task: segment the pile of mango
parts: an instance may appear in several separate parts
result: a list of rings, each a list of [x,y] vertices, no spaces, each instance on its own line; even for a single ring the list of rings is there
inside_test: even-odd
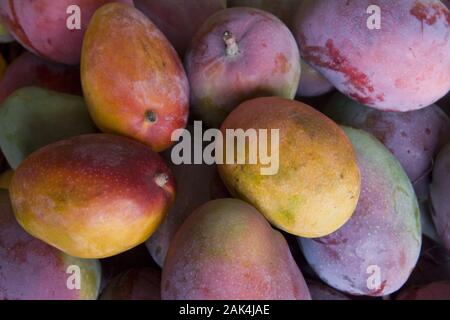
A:
[[[53,299],[256,300],[450,299],[450,30],[450,1],[426,0],[379,1],[361,0],[115,0],[0,0],[0,164],[0,299]],[[180,131],[197,136],[198,122],[217,133],[276,130],[278,140],[267,150],[278,160],[274,174],[262,174],[267,163],[239,161],[179,163],[173,157]],[[228,139],[217,150],[225,158],[231,152]],[[187,146],[205,147],[204,141],[191,140]],[[250,146],[239,155],[251,159]]]

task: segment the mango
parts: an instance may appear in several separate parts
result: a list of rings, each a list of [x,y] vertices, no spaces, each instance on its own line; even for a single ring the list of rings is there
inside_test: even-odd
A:
[[[421,180],[430,170],[433,159],[442,147],[450,141],[450,119],[438,106],[432,105],[423,109],[409,112],[388,112],[366,107],[340,93],[335,93],[323,111],[324,113],[339,124],[364,130],[372,134],[386,146],[400,162],[413,183]]]
[[[276,1],[270,0],[228,0],[228,7],[251,7],[260,9],[269,12],[273,14],[279,18],[290,28],[292,24],[297,10],[303,0],[280,0]]]
[[[311,239],[299,238],[299,243],[308,262],[322,280],[337,290],[354,295],[381,296],[388,295],[398,290],[405,284],[418,260],[422,240],[418,203],[411,182],[398,161],[376,138],[366,132],[350,128],[344,128],[355,149],[362,178],[362,191],[355,213],[343,227],[328,236]]]
[[[327,93],[333,91],[334,87],[326,78],[302,59],[301,64],[302,72],[299,85],[297,92],[297,96],[302,97],[316,97],[321,96]]]
[[[279,130],[279,140],[274,142],[270,139],[270,144],[267,148],[275,159],[279,159],[279,169],[264,175],[262,170],[265,166],[260,158],[255,165],[250,163],[249,148],[245,149],[245,163],[223,164],[218,165],[220,175],[232,195],[247,201],[256,207],[274,226],[294,235],[306,237],[318,237],[327,235],[339,229],[351,216],[356,207],[360,190],[360,175],[354,151],[350,142],[342,129],[332,121],[311,107],[300,102],[275,97],[252,99],[242,104],[233,111],[224,122],[221,128],[224,137],[229,129],[246,131],[254,129],[258,131],[265,129],[268,136]],[[225,143],[224,158],[228,157],[231,148]],[[262,141],[262,132],[256,138]],[[253,144],[260,143],[253,140]],[[270,146],[275,142],[274,148]]]
[[[206,21],[195,36],[185,58],[185,64],[191,87],[191,102],[195,115],[204,121],[208,126],[218,127],[230,112],[241,103],[251,98],[269,96],[278,96],[293,99],[297,90],[301,71],[299,53],[295,40],[288,28],[275,16],[261,10],[250,8],[231,8],[217,12]]]
[[[99,300],[161,300],[160,295],[161,297],[161,272],[153,268],[133,268],[122,273],[115,277],[102,292]]]
[[[0,109],[0,146],[10,166],[15,170],[27,156],[38,149],[56,141],[82,134],[96,132],[95,126],[91,120],[84,101],[82,97],[60,93],[36,87],[26,87],[16,91],[5,101]]]
[[[84,34],[87,26],[94,12],[103,5],[113,0],[23,0],[18,1],[0,0],[0,16],[2,21],[13,36],[20,43],[28,50],[44,58],[55,62],[72,65],[79,65],[81,48]],[[114,0],[125,3],[133,4],[133,0]]]
[[[134,2],[136,7],[149,17],[168,39],[177,51],[181,57],[183,57],[192,39],[205,20],[218,11],[226,8],[227,0],[166,0],[162,1],[158,0],[135,0]]]
[[[192,159],[191,164],[174,164],[171,159],[173,148],[162,154],[172,171],[177,182],[177,196],[165,219],[151,237],[146,241],[146,245],[151,255],[157,264],[162,267],[171,241],[176,232],[189,214],[199,206],[211,200],[219,198],[227,198],[229,195],[219,176],[215,165],[199,164],[195,164]],[[188,128],[192,138],[190,146],[194,149],[196,144],[194,130],[190,125]]]
[[[381,0],[376,1],[366,0],[351,1],[345,0],[303,0],[297,12],[293,29],[303,59],[323,75],[341,92],[361,104],[381,110],[404,112],[421,109],[431,105],[444,96],[450,89],[450,39],[448,35],[450,31],[450,12],[442,2],[434,0],[405,0],[401,1]]]
[[[73,256],[84,258],[104,258],[123,252],[144,242],[152,233],[163,219],[174,199],[175,183],[171,172],[159,155],[143,144],[127,138],[104,134],[90,134],[76,137],[54,143],[40,149],[28,157],[16,170],[10,185],[11,198],[16,218],[25,230],[34,236]]]
[[[295,15],[303,0],[279,0],[275,1],[271,0],[229,0],[227,4],[231,7],[251,7],[260,9],[271,13],[279,18],[292,30],[293,30]],[[296,95],[300,97],[316,97],[327,93],[334,88],[332,84],[318,72],[302,59],[301,60],[301,76]]]
[[[184,128],[187,123],[189,105],[189,86],[185,72],[176,52],[162,33],[142,12],[126,4],[113,3],[101,7],[94,15],[87,29],[83,44],[81,63],[81,75],[83,91],[93,120],[102,131],[126,136],[145,143],[158,152],[168,148],[172,144],[171,137],[173,130]]]
[[[18,89],[23,87],[34,86],[41,87],[59,92],[82,96],[79,68],[74,66],[67,66],[47,61],[29,52],[25,52],[15,59],[12,62],[7,68],[3,78],[0,82],[0,104],[11,94]]]
[[[32,237],[25,232],[15,220],[7,190],[0,190],[0,300],[89,300],[96,299],[99,292],[101,273],[99,260],[88,260],[71,257],[39,240]]]
[[[280,233],[272,229],[268,223],[256,209],[242,201],[234,199],[221,199],[209,202],[195,210],[185,221],[177,233],[170,246],[163,270],[162,277],[162,300],[169,300],[175,299],[190,300],[210,299],[219,300],[251,300],[255,299],[266,300],[279,299],[283,300],[310,299],[309,291],[301,273],[291,255],[286,241]]]
[[[437,238],[431,219],[429,211],[429,185],[433,160],[441,148],[450,141],[450,119],[438,106],[434,105],[418,110],[406,112],[389,112],[366,107],[337,92],[322,111],[331,118],[341,124],[364,130],[372,134],[386,146],[399,161],[408,175],[414,187],[420,203],[422,224],[422,231],[427,235],[433,238]]]

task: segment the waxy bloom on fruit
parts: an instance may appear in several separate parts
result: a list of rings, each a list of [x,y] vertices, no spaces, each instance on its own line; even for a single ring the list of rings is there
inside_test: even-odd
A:
[[[15,172],[10,187],[11,198],[17,220],[30,234],[73,256],[85,258],[101,258],[111,256],[127,250],[144,242],[158,226],[174,199],[174,179],[169,169],[159,155],[143,144],[124,137],[102,134],[80,136],[54,143],[39,150],[27,158]]]

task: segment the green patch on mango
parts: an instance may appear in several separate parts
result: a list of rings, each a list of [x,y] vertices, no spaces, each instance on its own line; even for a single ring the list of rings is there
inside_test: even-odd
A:
[[[60,93],[36,87],[28,87],[19,89],[6,99],[0,110],[0,126],[2,129],[0,133],[0,147],[11,167],[15,170],[25,158],[33,152],[42,147],[54,142],[78,135],[97,132],[95,126],[91,120],[83,98],[82,97]]]

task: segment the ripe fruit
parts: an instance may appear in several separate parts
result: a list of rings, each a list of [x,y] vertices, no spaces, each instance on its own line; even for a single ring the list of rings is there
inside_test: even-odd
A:
[[[18,1],[0,0],[0,17],[16,40],[20,42],[26,49],[42,57],[56,62],[73,65],[79,64],[80,59],[80,55],[83,36],[87,26],[95,10],[111,0],[24,0]],[[80,29],[71,29],[67,26],[69,20],[72,21],[71,15],[76,14],[76,11],[68,10],[71,5],[75,5],[79,7]],[[125,3],[132,4],[133,0],[113,0]]]
[[[81,66],[81,74],[83,90],[92,118],[102,131],[128,136],[151,146],[153,150],[158,152],[167,148],[172,144],[171,137],[173,131],[186,126],[188,114],[189,88],[183,67],[175,51],[165,37],[145,15],[138,10],[128,5],[113,3],[104,6],[95,12],[84,38]]]
[[[301,62],[302,74],[300,80],[299,86],[297,92],[297,96],[302,97],[315,97],[323,95],[333,90],[334,88],[332,84],[322,75],[316,70],[310,66],[302,58]]]
[[[273,230],[259,212],[249,205],[239,200],[231,199],[222,199],[209,202],[196,210],[185,220],[172,242],[164,265],[162,277],[162,299],[171,299],[194,300],[203,299],[224,300],[250,300],[254,299],[267,300],[275,299],[288,300],[300,299],[305,300],[310,300],[309,292],[301,273],[291,255],[286,241],[279,232]]]
[[[73,300],[96,299],[99,291],[101,275],[100,264],[98,260],[86,260],[71,257],[39,240],[28,235],[19,225],[14,217],[7,191],[0,190],[0,300]],[[71,281],[70,276],[80,276],[79,289],[75,285],[72,289],[68,284],[77,284]]]
[[[367,11],[374,2],[369,0],[354,1],[340,0],[333,1],[323,0],[305,0],[299,8],[294,30],[303,59],[325,76],[337,89],[358,102],[381,110],[400,111],[411,111],[431,105],[446,94],[450,88],[450,39],[448,35],[450,31],[450,12],[440,1],[420,0],[410,0],[400,1],[380,0],[375,3],[381,9],[381,24],[379,29],[373,29],[371,22],[374,17]]]
[[[229,0],[227,4],[231,7],[251,7],[260,9],[269,12],[278,17],[289,27],[291,27],[295,15],[298,8],[303,0],[279,0],[275,1],[271,0]]]
[[[400,162],[413,183],[419,180],[429,171],[433,159],[441,148],[448,142],[450,142],[450,120],[447,116],[440,108],[435,105],[419,110],[404,113],[394,112],[386,112],[363,106],[339,93],[336,93],[323,111],[325,114],[340,124],[364,130],[372,134],[388,148]]]
[[[161,30],[181,56],[183,56],[195,34],[207,18],[218,11],[226,8],[226,0],[191,0],[187,1],[181,0],[135,0],[134,2],[136,7],[149,17],[152,22]]]
[[[292,30],[294,23],[294,17],[303,0],[279,0],[275,1],[271,0],[230,0],[227,4],[231,7],[254,7],[271,13],[279,18]],[[301,74],[299,86],[297,92],[297,96],[304,97],[314,97],[322,95],[332,90],[333,86],[329,81],[324,78],[321,74],[311,67],[301,59]]]
[[[159,155],[144,145],[127,138],[103,134],[80,136],[54,143],[39,150],[27,158],[16,171],[10,186],[10,190],[13,206],[17,220],[29,233],[71,255],[86,258],[101,258],[111,256],[127,250],[142,243],[148,238],[161,222],[174,199],[174,180],[170,171]]]
[[[6,70],[4,77],[0,82],[0,104],[11,94],[16,90],[23,87],[36,86],[68,94],[81,95],[81,85],[79,77],[79,68],[71,66],[61,65],[47,61],[29,52],[25,52],[11,63]]]
[[[351,141],[356,151],[362,178],[362,186],[361,195],[355,212],[349,221],[341,228],[328,236],[314,239],[299,239],[304,254],[309,263],[321,279],[329,285],[341,291],[355,295],[381,296],[387,295],[400,289],[407,280],[418,259],[421,246],[421,235],[420,218],[418,204],[412,185],[400,164],[388,150],[377,140],[372,136],[360,130],[346,128],[345,130]]]
[[[91,120],[83,99],[78,96],[70,95],[35,87],[26,87],[18,90],[8,97],[0,109],[0,146],[9,164],[13,169],[17,168],[24,159],[33,152],[53,142],[78,135],[88,133],[93,133],[97,131]]]
[[[421,205],[422,231],[431,237],[436,238],[436,232],[433,227],[429,213],[429,192],[428,188],[433,160],[437,153],[450,139],[450,121],[448,117],[436,104],[420,110],[405,112],[389,112],[378,110],[361,105],[357,102],[350,99],[340,93],[336,93],[329,102],[323,112],[338,123],[367,131],[372,134],[386,146],[400,162],[412,182]]]
[[[222,125],[221,131],[224,135],[227,129],[257,129],[267,129],[269,136],[273,130],[279,130],[279,146],[275,145],[270,153],[279,158],[279,171],[272,175],[261,175],[261,168],[265,167],[259,159],[257,164],[227,164],[219,165],[219,170],[224,182],[233,196],[243,199],[254,205],[274,226],[292,234],[305,237],[318,237],[327,235],[339,229],[351,216],[356,206],[360,190],[360,176],[355,155],[350,142],[341,128],[322,114],[303,103],[274,97],[250,100],[242,104],[229,115]],[[225,154],[230,151],[225,146]],[[249,159],[248,149],[245,158]]]
[[[252,98],[266,96],[277,96],[294,99],[300,77],[300,62],[298,48],[294,38],[287,27],[272,14],[254,8],[231,8],[219,12],[210,17],[200,29],[194,39],[184,61],[191,86],[191,102],[194,111],[207,125],[218,128],[228,114],[241,103]]]
[[[177,182],[177,196],[165,219],[146,243],[151,255],[158,265],[162,267],[171,241],[178,229],[189,215],[199,206],[211,200],[219,198],[224,198],[228,196],[226,189],[219,177],[216,166],[203,164],[184,164],[176,165],[171,163],[171,151],[167,151],[162,155],[167,161]],[[194,135],[190,145],[195,148]],[[193,128],[189,133],[193,133]]]

